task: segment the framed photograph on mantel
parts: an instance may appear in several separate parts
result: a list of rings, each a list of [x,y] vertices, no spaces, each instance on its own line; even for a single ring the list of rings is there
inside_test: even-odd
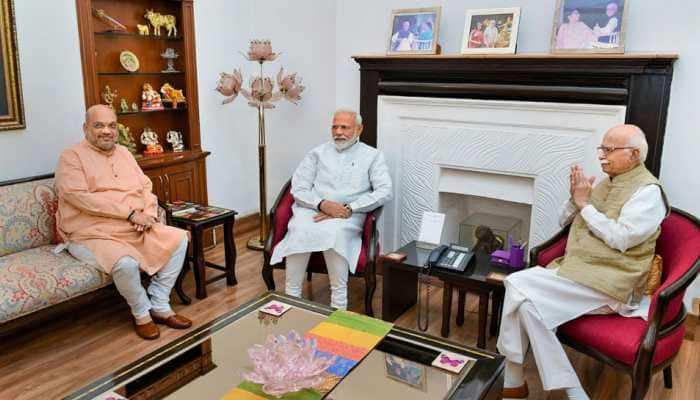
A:
[[[504,54],[514,54],[516,49],[520,11],[519,7],[512,8],[502,8],[469,10],[466,12],[461,54],[485,54],[489,53]]]
[[[387,54],[392,55],[417,54],[438,54],[438,43],[437,45],[439,31],[441,11],[441,7],[432,7],[428,8],[424,8],[393,10],[391,17],[390,33]]]
[[[19,61],[17,51],[17,43],[16,36],[14,7],[13,0],[0,0],[0,47],[2,50],[0,58],[0,130],[9,130],[26,128],[22,99],[21,84],[19,70]]]
[[[551,52],[556,53],[576,52],[585,53],[623,53],[626,27],[628,0],[558,0],[551,40]]]

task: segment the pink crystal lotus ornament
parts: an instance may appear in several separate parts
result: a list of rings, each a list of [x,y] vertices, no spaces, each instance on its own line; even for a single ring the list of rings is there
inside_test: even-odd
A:
[[[300,93],[305,89],[305,86],[301,85],[301,77],[297,81],[296,72],[290,75],[284,76],[283,73],[283,68],[279,68],[281,69],[277,75],[277,81],[280,93],[284,98],[295,104],[301,99]]]
[[[251,40],[249,50],[246,57],[249,61],[254,61],[262,63],[268,61],[274,61],[278,55],[272,51],[271,42],[268,40]]]
[[[242,75],[239,69],[233,70],[233,74],[221,73],[220,75],[220,79],[215,90],[221,93],[222,95],[228,97],[223,100],[222,104],[226,104],[232,102],[238,95],[241,90],[242,82]]]
[[[294,330],[285,335],[269,335],[264,345],[256,344],[247,351],[254,366],[254,370],[243,374],[243,378],[252,382],[263,385],[262,390],[267,394],[279,397],[285,394],[321,385],[324,381],[323,372],[336,362],[336,355],[330,358],[316,357],[316,342],[314,338],[306,339],[302,337]]]
[[[262,78],[258,77],[251,80],[251,92],[241,91],[244,97],[249,100],[249,105],[256,108],[262,104],[263,108],[269,109],[274,108],[274,106],[271,101],[276,101],[273,98],[273,94],[274,82],[269,78]]]

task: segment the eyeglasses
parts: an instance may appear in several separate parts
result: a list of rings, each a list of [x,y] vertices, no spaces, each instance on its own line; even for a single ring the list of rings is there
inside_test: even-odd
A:
[[[613,146],[600,146],[596,148],[598,152],[603,154],[608,155],[616,151],[616,150],[625,149],[637,149],[637,147],[631,146],[623,146],[619,147]]]

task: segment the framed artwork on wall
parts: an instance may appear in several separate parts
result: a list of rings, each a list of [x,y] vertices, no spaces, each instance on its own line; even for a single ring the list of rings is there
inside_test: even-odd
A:
[[[0,130],[9,130],[26,128],[22,97],[21,84],[19,69],[19,62],[17,48],[14,8],[13,0],[0,0],[0,48],[2,49],[0,59],[0,110]]]
[[[390,55],[409,54],[436,54],[438,51],[438,39],[441,11],[441,7],[431,7],[429,8],[403,9],[392,11],[390,29],[388,49],[386,53]]]
[[[551,40],[551,51],[555,53],[575,52],[588,53],[623,53],[625,36],[628,4],[627,0],[558,0]]]
[[[511,8],[477,9],[467,11],[465,17],[465,21],[461,52],[463,54],[484,54],[488,53],[505,54],[514,54],[516,49],[520,12],[520,7],[515,7]]]

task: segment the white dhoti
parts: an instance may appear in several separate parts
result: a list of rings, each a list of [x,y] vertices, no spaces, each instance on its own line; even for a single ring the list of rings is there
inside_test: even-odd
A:
[[[646,297],[637,308],[620,302],[594,290],[557,275],[557,270],[534,267],[509,275],[504,282],[506,289],[503,307],[500,333],[497,344],[498,351],[506,357],[506,381],[509,374],[509,365],[522,363],[530,343],[544,390],[580,387],[580,382],[556,335],[556,327],[585,314],[619,313],[624,316],[646,318],[650,301]]]

